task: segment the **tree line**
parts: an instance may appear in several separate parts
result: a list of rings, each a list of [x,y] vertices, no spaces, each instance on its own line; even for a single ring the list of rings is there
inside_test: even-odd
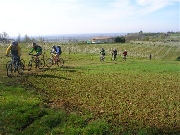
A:
[[[30,37],[26,34],[23,36],[20,35],[20,34],[15,38],[17,39],[9,38],[11,37],[7,34],[9,33],[3,32],[1,33],[0,34],[0,42],[3,43],[8,43],[14,40],[20,43],[21,42],[26,42],[24,43],[30,42],[43,41],[45,40],[41,37],[40,37],[37,39],[36,40],[33,36],[32,38]]]

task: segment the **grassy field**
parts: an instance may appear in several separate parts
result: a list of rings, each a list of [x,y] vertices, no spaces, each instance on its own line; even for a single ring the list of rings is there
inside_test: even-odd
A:
[[[10,59],[3,56],[7,46],[0,46],[0,67],[1,71],[0,76],[0,134],[63,134],[67,135],[72,134],[80,134],[85,135],[98,134],[96,135],[105,134],[109,135],[124,134],[130,135],[133,134],[143,135],[150,134],[180,134],[180,62],[176,60],[180,54],[180,47],[178,43],[148,42],[132,42],[124,44],[103,44],[81,45],[75,44],[61,45],[63,52],[62,56],[65,61],[65,65],[61,67],[54,66],[50,68],[36,69],[29,71],[25,70],[23,76],[16,75],[10,79],[6,75],[5,64]],[[28,44],[22,44],[22,57],[27,63],[30,58],[27,54],[30,49]],[[106,57],[104,62],[99,62],[99,51],[103,46],[106,51]],[[111,61],[111,51],[114,47],[119,51],[117,61]],[[52,44],[48,43],[42,46],[45,50],[45,59],[50,57],[49,51]],[[126,48],[128,55],[127,61],[122,61],[122,53]],[[147,57],[152,53],[152,61]]]

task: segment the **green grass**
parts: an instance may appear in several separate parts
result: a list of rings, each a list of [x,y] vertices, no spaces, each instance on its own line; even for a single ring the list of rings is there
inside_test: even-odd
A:
[[[73,134],[102,134],[107,132],[108,130],[108,125],[102,120],[95,120],[91,122],[87,119],[91,119],[91,115],[84,115],[84,118],[80,117],[77,113],[67,114],[63,111],[58,109],[46,108],[43,101],[41,101],[40,97],[29,92],[22,88],[18,87],[9,87],[1,84],[0,89],[1,89],[0,94],[1,97],[0,102],[1,109],[0,116],[0,133],[3,134],[48,134],[46,133],[53,134],[66,134],[64,135]]]
[[[0,119],[0,133],[15,134],[74,134],[90,135],[93,134],[128,134],[126,135],[135,134],[141,135],[152,134],[179,134],[180,130],[180,83],[180,63],[174,59],[178,57],[178,47],[172,48],[162,49],[162,46],[156,46],[156,55],[157,59],[148,60],[148,57],[135,55],[136,50],[143,50],[137,53],[142,53],[150,46],[145,44],[141,45],[127,44],[105,45],[94,45],[90,46],[84,45],[77,45],[73,46],[75,51],[68,54],[68,50],[61,55],[65,60],[64,68],[55,66],[49,69],[26,71],[22,77],[16,77],[8,78],[4,72],[1,72],[0,91],[0,102],[1,106]],[[107,50],[115,46],[121,50],[127,47],[130,52],[127,61],[123,61],[119,53],[117,61],[111,61],[111,55],[107,53],[104,63],[99,61],[99,52],[89,53],[103,46]],[[28,49],[24,48],[23,59],[28,60]],[[4,65],[8,59],[4,59],[3,55],[1,61]],[[47,58],[49,55],[46,50],[45,57]],[[5,71],[4,67],[0,66],[1,70]],[[61,47],[66,50],[66,46]],[[167,49],[171,51],[166,52]],[[154,44],[151,49],[153,50]],[[177,53],[172,53],[174,51]]]

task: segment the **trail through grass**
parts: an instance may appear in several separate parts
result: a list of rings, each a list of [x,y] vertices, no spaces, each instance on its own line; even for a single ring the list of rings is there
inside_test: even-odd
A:
[[[165,60],[149,60],[146,58],[128,57],[127,61],[123,61],[119,55],[117,61],[111,61],[111,56],[107,54],[104,62],[99,62],[99,54],[79,53],[76,52],[71,54],[65,53],[61,56],[65,58],[65,63],[64,67],[57,67],[47,68],[40,70],[25,71],[24,75],[10,78],[6,77],[5,70],[3,66],[6,62],[3,55],[1,60],[2,64],[0,68],[5,72],[1,72],[0,88],[1,104],[0,126],[1,133],[30,134],[28,133],[43,134],[129,134],[178,134],[180,131],[180,82],[180,65],[179,61]],[[176,57],[169,54],[172,49],[163,52],[171,58]],[[160,48],[156,47],[157,50],[165,50]],[[109,45],[105,47],[114,47]],[[24,56],[27,62],[28,58]],[[144,45],[141,49],[144,50]],[[82,45],[78,47],[81,49]],[[156,57],[161,57],[160,55]]]

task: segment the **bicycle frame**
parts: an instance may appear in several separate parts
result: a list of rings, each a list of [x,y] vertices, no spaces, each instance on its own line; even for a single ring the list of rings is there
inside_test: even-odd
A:
[[[125,54],[123,57],[124,62],[125,60],[126,62],[127,57]]]
[[[104,61],[105,57],[106,56],[101,54],[100,57],[100,61]]]
[[[57,56],[54,54],[52,54],[51,57],[46,59],[46,66],[49,67],[50,67],[55,64],[59,66],[61,65],[62,67],[64,64],[64,60],[62,58],[58,58],[57,61],[55,57]]]
[[[31,70],[32,68],[33,63],[35,63],[35,68],[39,68],[39,69],[44,67],[45,63],[44,60],[44,56],[43,54],[43,59],[40,60],[39,58],[40,57],[32,54],[29,55],[32,55],[30,60],[29,61],[28,66],[28,70]]]
[[[31,58],[31,59],[36,65],[37,66],[38,65],[39,57],[37,56],[32,55]]]
[[[52,53],[51,57],[52,57],[53,62],[57,63],[58,62],[60,58],[56,56],[58,55],[53,53]],[[56,57],[57,57],[57,58],[56,59]]]
[[[13,57],[12,56],[11,61],[8,62],[6,66],[7,72],[7,76],[10,77],[11,77],[14,70],[14,72],[18,71],[18,72],[21,76],[23,74],[24,66],[21,61],[19,61],[15,59],[17,57]]]
[[[117,60],[117,55],[113,54],[112,55],[112,60]]]

